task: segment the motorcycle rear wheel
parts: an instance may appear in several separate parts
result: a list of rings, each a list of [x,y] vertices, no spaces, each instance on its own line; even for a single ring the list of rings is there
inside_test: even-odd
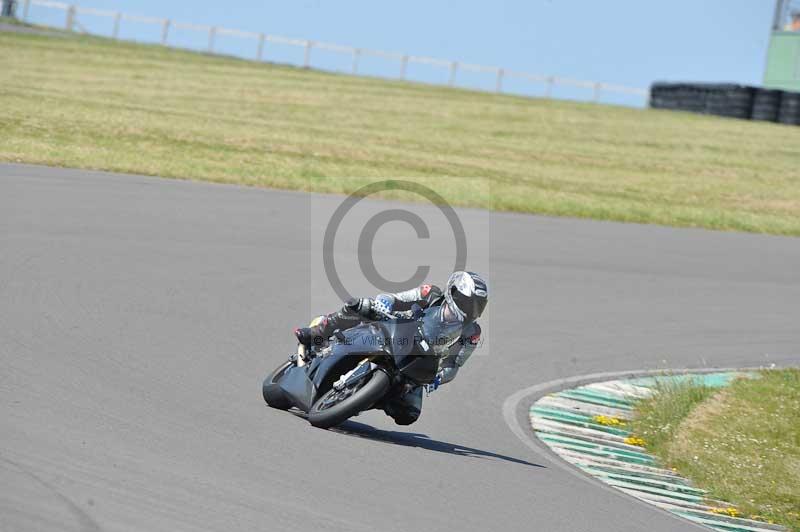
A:
[[[363,381],[356,383],[357,389],[342,399],[337,401],[335,396],[346,394],[348,390],[337,390],[333,388],[321,396],[313,405],[308,415],[309,422],[316,427],[326,429],[340,424],[360,412],[368,409],[386,394],[390,386],[390,380],[387,374],[378,369],[374,371]]]

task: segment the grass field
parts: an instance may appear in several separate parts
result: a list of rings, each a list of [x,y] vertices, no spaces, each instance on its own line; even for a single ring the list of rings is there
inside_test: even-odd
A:
[[[660,457],[662,461],[710,492],[713,497],[735,504],[743,513],[743,517],[756,516],[763,521],[772,521],[789,526],[793,531],[800,532],[800,398],[800,369],[764,371],[759,379],[740,379],[720,392],[687,383],[660,386],[652,398],[639,404],[632,430],[645,439],[648,450]]]
[[[655,111],[533,99],[323,73],[89,37],[53,37],[0,32],[0,132],[0,160],[127,172],[270,187],[343,193],[380,178],[413,178],[432,186],[454,204],[544,214],[793,235],[800,235],[800,128]]]

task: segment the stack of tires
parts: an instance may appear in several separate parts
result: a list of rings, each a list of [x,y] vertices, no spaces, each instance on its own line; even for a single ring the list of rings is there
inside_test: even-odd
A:
[[[746,119],[750,118],[755,90],[751,87],[733,84],[701,84],[679,83],[655,83],[651,88],[650,106],[654,108],[685,111]]]
[[[650,106],[654,108],[674,110],[681,110],[693,112],[703,112],[705,107],[705,94],[695,86],[688,84],[683,84],[675,83],[671,84],[661,83],[655,83],[651,88]]]
[[[650,107],[658,109],[666,109],[708,114],[733,118],[775,122],[800,126],[800,93],[732,84],[684,83],[661,83],[652,84],[651,90]]]
[[[791,92],[785,91],[782,95],[781,101],[778,113],[778,122],[789,125],[800,125],[800,93],[796,92]]]
[[[706,100],[705,113],[720,116],[742,119],[749,119],[753,104],[754,96],[756,91],[751,87],[736,85],[711,85],[706,90]]]
[[[750,117],[753,120],[777,122],[782,100],[782,91],[778,90],[761,89],[757,89],[753,101],[752,111]]]

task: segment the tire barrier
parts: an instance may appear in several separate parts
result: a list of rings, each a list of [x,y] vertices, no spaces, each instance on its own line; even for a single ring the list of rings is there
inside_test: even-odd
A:
[[[800,93],[773,89],[768,89],[735,84],[683,83],[669,83],[659,82],[651,85],[650,108],[663,109],[714,115],[732,118],[766,121],[792,125],[800,125]]]
[[[777,122],[781,105],[782,95],[782,91],[774,90],[758,89],[754,97],[752,112],[750,118],[753,120],[760,120],[764,121]]]
[[[782,96],[778,116],[778,122],[790,125],[800,125],[800,93],[794,92],[784,92]]]

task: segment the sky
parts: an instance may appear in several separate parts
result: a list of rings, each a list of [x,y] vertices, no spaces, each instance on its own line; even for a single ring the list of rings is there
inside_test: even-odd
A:
[[[79,5],[202,24],[466,62],[538,74],[606,82],[646,89],[655,80],[665,80],[761,83],[774,5],[773,0],[607,0],[522,0],[488,1],[462,0],[458,2],[407,0],[398,3],[361,0],[270,0],[252,1],[172,0],[77,0]],[[351,56],[316,50],[312,52],[312,64],[322,68],[346,71],[353,65]],[[238,55],[255,55],[257,42],[228,36],[217,36],[217,50]],[[363,73],[396,77],[400,65],[389,60],[364,57],[358,67]],[[447,68],[410,64],[407,77],[429,82],[448,82]],[[265,47],[265,59],[298,64],[303,62],[303,49],[282,45]],[[157,41],[161,33],[158,26],[123,21],[122,37]],[[204,48],[207,42],[207,34],[174,29],[170,33],[170,41],[185,47]],[[494,89],[494,75],[459,72],[459,83],[477,88]],[[513,92],[541,93],[545,86],[522,80],[504,79],[504,89]],[[63,23],[63,13],[36,6],[29,11],[33,21]],[[81,15],[78,20],[90,31],[110,33],[111,20]],[[581,97],[580,90],[562,89],[561,97]]]

